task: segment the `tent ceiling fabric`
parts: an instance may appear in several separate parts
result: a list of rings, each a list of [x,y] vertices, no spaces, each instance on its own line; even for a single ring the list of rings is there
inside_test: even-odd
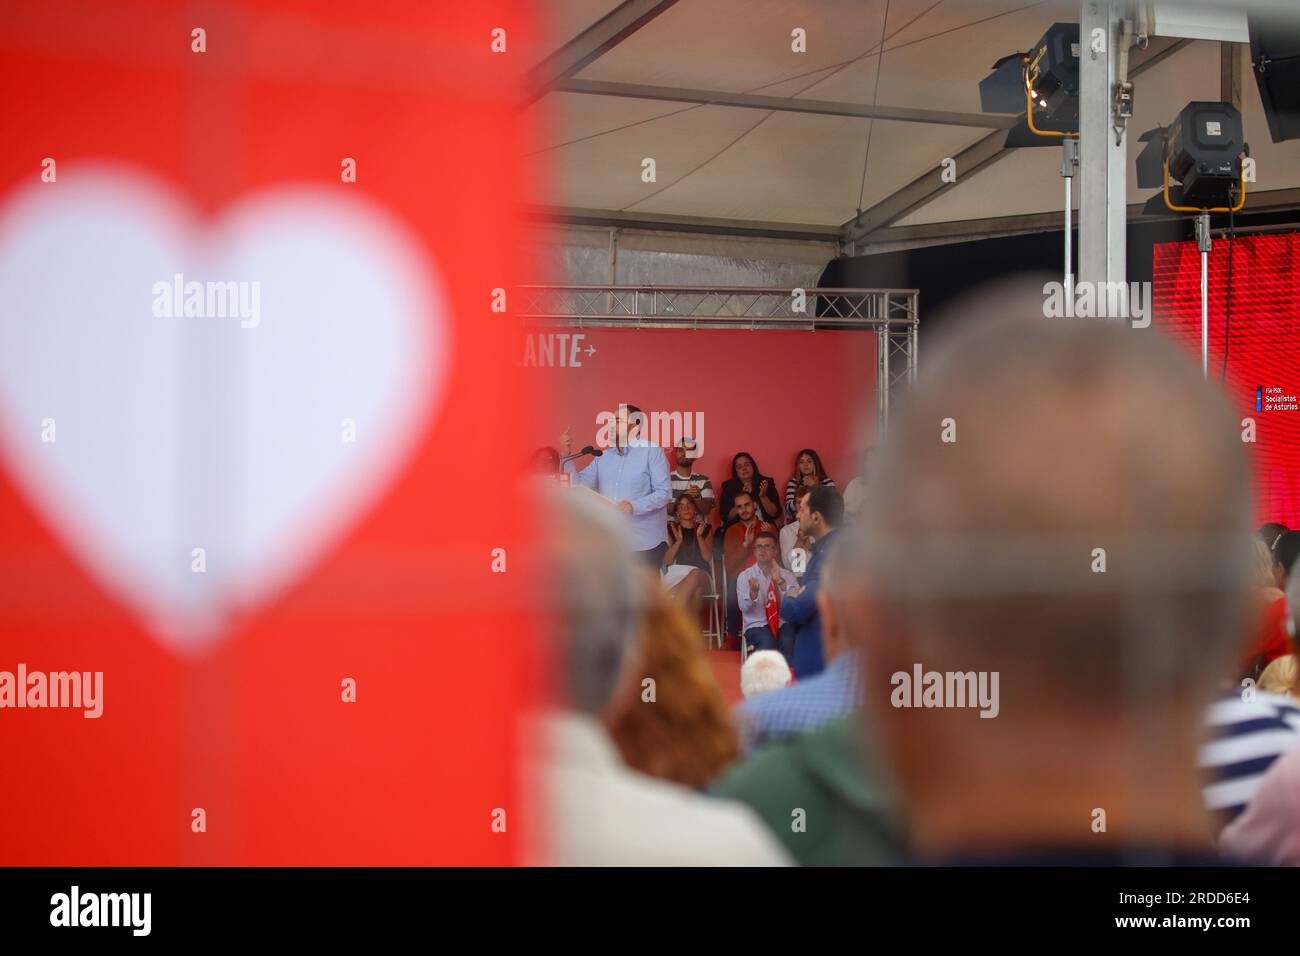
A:
[[[765,222],[839,225],[989,133],[986,129],[780,112],[559,92],[552,92],[535,105],[551,138],[543,155],[553,173],[542,201],[550,206]],[[684,0],[669,9],[576,74],[578,79],[871,104],[880,60],[878,105],[979,113],[978,84],[997,57],[1035,42],[1053,21],[1077,21],[1079,0],[890,0],[885,55],[876,57],[886,3],[881,0]],[[1063,200],[1058,148],[1023,149],[963,181],[961,177],[940,196],[896,223],[908,225],[1059,211]],[[1198,40],[1138,78],[1129,152],[1136,157],[1136,133],[1170,121],[1189,99],[1219,99],[1219,44]],[[1271,144],[1253,82],[1243,75],[1243,115],[1260,176],[1254,191],[1300,186],[1300,143]],[[554,49],[618,6],[617,0],[548,0]],[[798,26],[807,31],[807,54],[791,52],[791,31]],[[642,182],[642,160],[655,159],[657,182]],[[869,128],[874,123],[865,189],[861,181]],[[1130,202],[1144,201],[1151,193],[1130,183]]]

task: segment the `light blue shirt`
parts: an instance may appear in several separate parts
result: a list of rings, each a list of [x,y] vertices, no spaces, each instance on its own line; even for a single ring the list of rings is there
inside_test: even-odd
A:
[[[672,496],[671,483],[667,458],[662,448],[641,440],[634,440],[621,450],[613,447],[604,450],[603,456],[595,459],[579,473],[572,462],[563,464],[563,470],[573,475],[573,482],[593,490],[616,502],[627,501],[633,506],[632,514],[628,516],[634,549],[638,551],[650,550],[667,541],[665,509]]]

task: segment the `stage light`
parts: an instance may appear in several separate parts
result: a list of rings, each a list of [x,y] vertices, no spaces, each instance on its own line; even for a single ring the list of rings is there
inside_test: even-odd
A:
[[[1138,188],[1162,188],[1146,205],[1144,212],[1159,212],[1162,205],[1172,211],[1196,213],[1196,236],[1201,259],[1201,348],[1203,376],[1208,377],[1209,334],[1209,255],[1212,249],[1211,212],[1228,213],[1230,236],[1232,231],[1232,215],[1244,206],[1246,195],[1242,158],[1250,153],[1244,138],[1240,112],[1229,103],[1194,101],[1186,105],[1170,127],[1150,130],[1139,138],[1146,144],[1136,160]]]
[[[986,112],[1012,114],[1025,113],[1026,119],[1008,132],[1006,147],[1029,147],[1054,145],[1061,137],[1077,135],[1079,102],[1079,24],[1062,22],[1054,24],[1028,52],[1011,54],[998,60],[989,75],[980,82],[981,108]]]
[[[1075,132],[1078,128],[1079,90],[1079,25],[1075,23],[1055,23],[1034,47],[1025,66],[1028,89],[1036,92],[1043,114],[1033,117],[1035,126],[1044,131],[1061,132]]]
[[[1218,212],[1237,211],[1244,205],[1245,185],[1242,173],[1242,158],[1250,150],[1244,139],[1241,115],[1230,103],[1193,101],[1183,109],[1170,127],[1151,130],[1139,137],[1146,145],[1136,160],[1138,188],[1162,188],[1148,205],[1148,210],[1158,210],[1161,204],[1173,211],[1199,212],[1204,211]]]
[[[1040,147],[1060,144],[1062,149],[1061,175],[1064,181],[1064,286],[1067,296],[1073,298],[1072,227],[1072,185],[1079,163],[1078,125],[1080,80],[1080,28],[1078,23],[1057,22],[1053,24],[1029,52],[1011,54],[996,61],[989,76],[979,83],[982,110],[995,113],[1024,114],[1024,118],[1007,132],[1004,148]]]
[[[1249,11],[1247,17],[1253,70],[1272,141],[1277,142],[1300,138],[1300,13],[1266,9]]]

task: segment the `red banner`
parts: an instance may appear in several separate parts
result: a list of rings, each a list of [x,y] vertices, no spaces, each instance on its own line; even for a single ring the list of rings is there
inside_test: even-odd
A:
[[[1209,379],[1220,382],[1227,352],[1226,390],[1241,418],[1254,467],[1259,522],[1274,521],[1300,528],[1300,323],[1300,233],[1215,239],[1209,258]],[[1156,322],[1189,350],[1199,365],[1201,349],[1200,253],[1195,242],[1157,244],[1155,248],[1153,306]]]
[[[646,416],[647,439],[669,449],[684,435],[696,439],[702,454],[694,469],[710,476],[718,493],[737,452],[751,453],[764,473],[776,480],[781,496],[801,448],[813,447],[841,491],[859,470],[861,453],[874,433],[876,392],[876,335],[857,331],[775,331],[588,328],[562,331],[531,330],[516,347],[531,393],[547,397],[546,424],[534,433],[533,446],[556,446],[560,432],[571,426],[574,451],[587,444],[609,445],[611,420],[621,401],[639,407]]]

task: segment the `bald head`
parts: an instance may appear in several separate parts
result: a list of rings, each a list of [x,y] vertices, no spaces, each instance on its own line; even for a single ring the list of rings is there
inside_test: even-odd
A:
[[[1238,591],[1249,568],[1248,484],[1238,425],[1216,393],[1158,332],[1097,321],[1002,317],[974,319],[929,352],[920,385],[901,402],[882,454],[867,530],[869,580],[875,597],[910,643],[914,659],[1025,674],[1057,694],[1075,692],[1102,706],[1138,685],[1182,688],[1208,685],[1230,661],[1240,638]]]

